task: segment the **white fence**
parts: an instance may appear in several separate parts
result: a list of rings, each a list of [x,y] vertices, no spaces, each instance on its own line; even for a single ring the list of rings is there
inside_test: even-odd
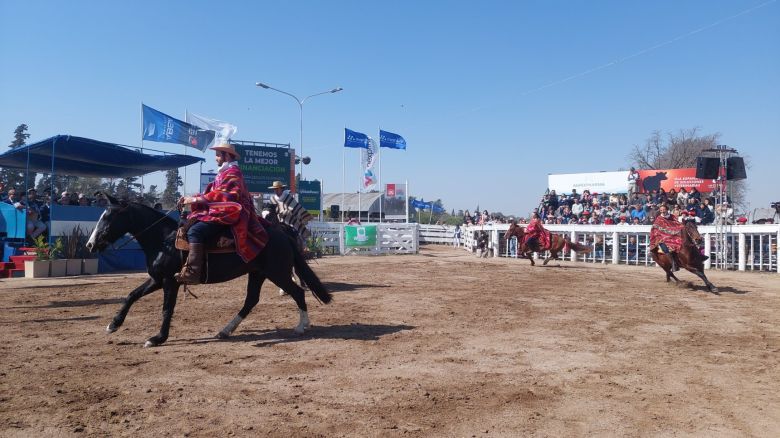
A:
[[[705,269],[716,268],[749,271],[780,272],[779,258],[780,224],[742,225],[729,226],[725,234],[726,246],[720,249],[718,235],[714,226],[700,226],[699,231],[704,239],[704,253],[710,257],[705,263]],[[589,246],[592,250],[587,254],[577,254],[574,250],[560,256],[564,259],[595,263],[627,264],[648,266],[654,264],[649,251],[649,235],[651,226],[619,225],[545,225],[547,229],[555,233],[569,235],[572,241]],[[462,240],[466,248],[473,251],[476,245],[476,237],[479,232],[489,233],[488,248],[495,257],[516,257],[516,242],[508,242],[504,237],[509,224],[463,227]]]
[[[322,239],[323,250],[327,254],[340,254],[344,255],[357,254],[413,254],[418,252],[419,238],[418,224],[372,223],[363,224],[377,226],[377,242],[375,247],[345,247],[344,224],[333,222],[309,222],[308,227],[314,236]]]

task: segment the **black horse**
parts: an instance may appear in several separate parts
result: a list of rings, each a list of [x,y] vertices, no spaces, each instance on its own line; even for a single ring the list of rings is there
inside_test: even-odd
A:
[[[158,346],[167,340],[180,285],[174,278],[174,274],[180,271],[186,253],[175,249],[175,237],[178,226],[177,222],[163,213],[138,203],[121,203],[109,196],[110,204],[99,220],[87,244],[87,249],[91,252],[101,251],[127,233],[131,234],[140,245],[145,255],[149,279],[130,293],[125,302],[106,329],[109,333],[116,331],[123,323],[132,304],[142,297],[162,288],[164,292],[162,324],[159,333],[146,341],[145,347]],[[236,253],[207,254],[207,283],[220,283],[249,273],[244,305],[235,317],[217,334],[217,338],[227,338],[258,303],[261,287],[266,278],[285,290],[295,301],[299,309],[300,320],[294,331],[301,335],[310,325],[303,289],[291,280],[293,267],[318,300],[327,304],[332,300],[330,294],[306,262],[291,237],[277,227],[268,227],[269,239],[266,246],[255,259],[246,264]]]

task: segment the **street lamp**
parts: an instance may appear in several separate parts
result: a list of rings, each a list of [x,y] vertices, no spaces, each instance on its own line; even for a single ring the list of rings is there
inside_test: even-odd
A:
[[[274,88],[264,83],[256,82],[255,86],[265,89],[273,90],[291,97],[298,103],[300,110],[300,158],[299,156],[300,164],[300,176],[303,181],[303,165],[308,163],[311,160],[304,160],[303,151],[303,105],[309,98],[325,94],[336,93],[344,89],[340,87],[333,88],[333,89],[310,95],[302,99],[300,99],[296,96],[288,92]],[[304,161],[308,161],[305,164]]]

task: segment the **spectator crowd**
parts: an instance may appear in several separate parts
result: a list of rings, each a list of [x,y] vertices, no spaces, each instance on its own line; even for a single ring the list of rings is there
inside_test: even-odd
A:
[[[571,194],[559,195],[553,190],[543,196],[537,212],[545,224],[622,224],[647,225],[652,223],[661,205],[667,205],[675,217],[695,220],[697,224],[708,225],[720,221],[727,224],[734,224],[734,210],[728,201],[720,205],[715,205],[715,198],[704,194],[693,188],[689,191],[682,187],[678,193],[673,189],[667,192],[663,189],[655,190],[649,193],[640,193],[624,194],[591,192],[585,189],[581,195],[574,188]]]

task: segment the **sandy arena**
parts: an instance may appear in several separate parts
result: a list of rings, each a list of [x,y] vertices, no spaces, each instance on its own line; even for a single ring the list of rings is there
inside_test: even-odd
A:
[[[661,269],[562,262],[532,269],[527,260],[479,259],[464,251],[442,246],[426,246],[418,256],[325,257],[312,266],[334,293],[334,303],[324,307],[307,294],[313,328],[302,337],[292,333],[299,316],[293,301],[266,282],[259,305],[227,342],[212,338],[232,317],[243,303],[245,278],[223,284],[193,287],[199,299],[180,295],[169,341],[160,348],[142,349],[143,342],[160,328],[162,293],[158,291],[135,304],[121,330],[108,336],[104,330],[128,292],[143,281],[145,273],[41,280],[0,280],[0,322],[5,339],[0,348],[0,435],[5,436],[418,436],[466,437],[499,436],[779,436],[780,421],[780,275],[710,271],[709,276],[722,295],[708,294],[695,275],[680,272],[694,287],[680,288],[665,284]]]

